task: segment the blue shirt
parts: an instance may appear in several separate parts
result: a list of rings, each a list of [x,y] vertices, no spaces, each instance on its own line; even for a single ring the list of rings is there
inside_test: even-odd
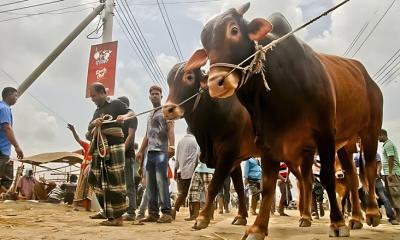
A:
[[[257,159],[253,158],[251,158],[246,161],[245,160],[244,173],[244,178],[248,179],[257,180],[261,180],[261,167]]]
[[[8,156],[12,155],[11,154],[11,143],[7,138],[4,130],[2,125],[6,123],[12,126],[13,122],[11,108],[5,102],[1,101],[0,102],[0,150],[1,154]]]

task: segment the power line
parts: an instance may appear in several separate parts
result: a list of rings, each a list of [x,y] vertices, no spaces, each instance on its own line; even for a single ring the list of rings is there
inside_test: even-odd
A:
[[[148,51],[152,58],[154,63],[155,63],[158,70],[158,71],[161,75],[162,80],[166,82],[166,78],[161,69],[148,43],[148,42],[145,37],[133,13],[126,0],[123,0],[124,3],[125,1],[126,6],[132,18],[134,23],[133,25],[137,31],[139,36],[141,37],[142,41],[145,45],[146,47],[144,48]]]
[[[183,57],[180,46],[179,47],[179,43],[176,37],[174,29],[171,23],[171,22],[168,12],[166,8],[163,0],[161,0],[162,5],[165,12],[165,14],[167,18],[172,34],[177,46],[180,56],[181,62],[183,59]]]
[[[388,80],[384,86],[388,86],[389,84],[395,80],[400,76],[400,72],[396,74],[392,79]]]
[[[2,20],[0,20],[0,23],[25,18],[41,15],[48,14],[62,14],[71,12],[72,11],[60,12],[59,11],[71,9],[87,5],[92,4],[98,3],[98,1],[91,1],[93,2],[89,2],[71,6],[62,8],[55,9],[38,13],[26,14],[26,16],[15,17]],[[82,11],[87,9],[83,9],[80,11]]]
[[[363,46],[365,43],[370,37],[380,23],[387,14],[389,11],[393,6],[396,1],[397,0],[393,0],[393,1],[386,10],[382,16],[379,20],[374,26],[364,40],[356,51],[352,56],[353,58],[356,55]]]
[[[134,41],[130,38],[130,36],[132,37],[128,31],[128,29],[124,23],[120,20],[117,18],[116,17],[117,23],[123,32],[128,41],[129,44],[136,55],[139,59],[145,70],[149,76],[151,80],[155,85],[159,85],[159,83],[155,81],[155,78],[152,71],[149,68],[142,58],[140,52],[138,52],[138,50],[137,46]],[[121,21],[123,23],[124,27],[121,25]],[[124,28],[125,26],[125,30]]]
[[[174,49],[178,58],[178,60],[179,58],[181,62],[182,60],[179,54],[178,47],[175,43],[175,40],[174,42],[172,34],[169,28],[165,17],[163,13],[162,9],[160,5],[159,0],[157,0],[157,5],[158,7],[164,22],[166,28],[170,39],[172,43]]]
[[[383,81],[381,82],[381,86],[382,85],[388,82],[388,80],[392,78],[396,73],[400,71],[400,67],[398,68],[394,71],[392,71],[390,75]],[[398,66],[400,63],[400,62],[397,64]]]
[[[400,65],[400,61],[399,61],[387,71],[386,74],[385,74],[380,78],[381,79],[377,81],[377,83],[381,82],[382,85],[383,81],[395,68]]]
[[[400,49],[399,49],[389,58],[390,59],[386,61],[373,76],[373,78],[378,78],[385,72],[387,68],[391,66],[400,56],[399,54],[396,58],[396,56],[400,51]],[[392,60],[393,58],[393,62]]]
[[[4,13],[20,10],[31,8],[37,7],[40,6],[52,4],[64,1],[65,0],[54,0],[54,1],[43,3],[32,5],[22,7],[11,9],[0,11],[0,13]]]
[[[344,56],[347,56],[348,54],[354,46],[355,44],[363,33],[367,27],[369,23],[370,22],[366,22],[358,33],[352,41],[349,46],[346,50],[344,54]]]
[[[130,45],[135,52],[143,66],[146,72],[147,72],[154,84],[162,86],[153,70],[149,67],[149,65],[146,60],[146,59],[143,55],[143,54],[140,50],[140,48],[134,39],[131,33],[119,13],[120,12],[116,10],[117,15],[116,19],[118,24],[122,30],[128,41]]]
[[[46,109],[55,115],[60,120],[66,124],[68,123],[62,116],[53,110],[36,97],[32,94],[28,92],[29,97],[30,96],[41,105]],[[12,76],[3,69],[0,68],[0,71],[4,73],[8,78],[17,84],[19,84],[19,82],[15,80]]]
[[[195,0],[193,1],[184,1],[166,2],[163,4],[167,5],[171,5],[188,4],[207,3],[218,2],[222,2],[225,0]],[[135,3],[131,3],[130,5],[142,5],[144,6],[157,5],[157,3],[139,2]]]
[[[152,67],[162,83],[165,84],[166,80],[166,79],[153,53],[146,39],[143,34],[139,25],[131,9],[125,0],[120,2],[122,2],[122,4],[118,4],[118,6],[121,10],[123,14],[124,13],[121,8],[120,5],[124,8],[126,13],[127,13],[129,20],[126,18],[127,22],[128,21],[129,26],[133,26],[132,30],[135,36],[137,41],[141,47],[144,53],[152,66]],[[124,4],[125,1],[126,7]],[[129,24],[130,21],[131,24]]]
[[[10,3],[0,4],[0,7],[7,6],[20,3],[28,1],[29,0],[20,0],[18,1],[12,2]]]
[[[149,69],[152,74],[154,79],[158,84],[159,85],[165,87],[164,83],[162,78],[160,78],[160,74],[157,71],[157,69],[151,58],[149,58],[148,54],[143,49],[143,44],[140,40],[132,24],[128,19],[125,13],[126,12],[121,11],[123,15],[123,17],[121,17],[120,10],[119,12],[116,8],[116,12],[118,16],[126,28],[126,29],[138,52],[140,57],[142,57],[143,60],[145,65]]]

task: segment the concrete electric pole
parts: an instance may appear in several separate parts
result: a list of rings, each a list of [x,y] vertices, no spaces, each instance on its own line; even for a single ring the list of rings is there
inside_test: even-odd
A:
[[[43,61],[20,85],[18,88],[18,93],[20,97],[33,83],[50,65],[69,45],[73,41],[90,23],[105,7],[105,4],[100,4],[63,40]],[[112,19],[113,1],[107,0],[100,0],[100,2],[112,2],[111,17],[107,17],[107,19],[111,19],[106,22],[107,28],[104,24],[104,31],[107,30],[110,34],[108,35],[104,32],[103,41],[104,42],[106,34],[111,40],[112,34]],[[111,23],[111,27],[107,26]]]
[[[105,4],[105,6],[103,14],[103,30],[102,43],[111,42],[112,40],[113,23],[114,9],[114,0],[103,0],[103,1]]]

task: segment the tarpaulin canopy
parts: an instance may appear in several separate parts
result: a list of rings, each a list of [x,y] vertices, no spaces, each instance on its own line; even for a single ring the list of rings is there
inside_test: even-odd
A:
[[[49,163],[65,163],[71,165],[79,163],[82,163],[83,159],[83,155],[78,154],[70,152],[53,152],[49,153],[44,153],[28,157],[24,157],[26,158],[20,160],[21,162],[39,166],[39,165]]]

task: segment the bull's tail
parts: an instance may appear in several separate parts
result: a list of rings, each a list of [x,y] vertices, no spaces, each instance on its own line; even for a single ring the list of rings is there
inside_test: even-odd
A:
[[[359,160],[359,176],[362,186],[363,190],[368,192],[368,182],[365,175],[365,160],[363,156],[363,145],[361,141],[360,145]]]

